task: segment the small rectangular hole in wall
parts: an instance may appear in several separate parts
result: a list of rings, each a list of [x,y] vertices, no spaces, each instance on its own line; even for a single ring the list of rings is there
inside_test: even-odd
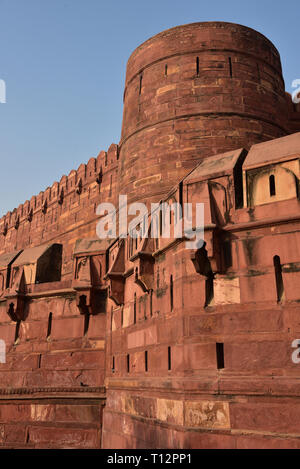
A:
[[[222,369],[225,367],[224,364],[224,343],[216,343],[216,351],[217,365],[217,369]]]
[[[115,358],[113,355],[112,360],[112,373],[116,372],[115,371]]]
[[[126,357],[127,365],[127,373],[131,372],[130,371],[130,356],[131,355],[127,354],[127,359]]]
[[[172,366],[171,359],[171,348],[169,345],[168,350],[168,369],[170,372],[171,368],[171,364]]]
[[[148,369],[148,353],[149,352],[145,351],[145,370],[147,373]]]
[[[283,282],[282,269],[280,257],[278,255],[274,255],[273,260],[275,275],[276,288],[277,296],[277,302],[281,302],[284,298],[284,286]]]
[[[165,64],[165,76],[169,75],[168,74],[168,66],[169,65]]]
[[[150,290],[150,317],[152,317],[153,313],[153,290]]]
[[[232,73],[232,60],[230,56],[228,59],[229,63],[229,68],[230,76],[232,79],[233,74]]]
[[[139,81],[139,95],[141,95],[142,89],[142,83],[143,77],[141,73]]]

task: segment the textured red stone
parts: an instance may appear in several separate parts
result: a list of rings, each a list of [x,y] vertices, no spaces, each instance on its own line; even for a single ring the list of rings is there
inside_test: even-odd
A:
[[[299,366],[292,361],[292,342],[300,337],[299,309],[300,253],[298,248],[300,219],[299,197],[300,110],[285,91],[279,54],[270,41],[256,31],[236,24],[212,22],[180,26],[161,33],[147,41],[135,50],[128,61],[124,98],[124,112],[121,141],[69,174],[0,219],[0,339],[5,340],[7,352],[6,363],[0,363],[0,447],[15,448],[300,448],[299,407]],[[96,209],[101,201],[117,203],[119,194],[128,196],[129,201],[203,202],[205,206],[205,247],[197,250],[186,249],[184,239],[140,239],[135,245],[129,237],[107,242],[96,237]]]

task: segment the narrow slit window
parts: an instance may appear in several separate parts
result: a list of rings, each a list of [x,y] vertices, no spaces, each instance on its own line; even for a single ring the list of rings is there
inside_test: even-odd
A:
[[[214,282],[213,284],[214,279],[213,275],[208,275],[210,276],[206,278],[205,283],[205,307],[206,307],[212,304],[214,297]]]
[[[199,57],[196,57],[196,75],[199,76],[199,69],[200,71],[199,62]]]
[[[230,56],[228,59],[229,63],[229,68],[230,76],[232,79],[233,74],[232,73],[232,60]]]
[[[273,260],[275,275],[276,288],[277,296],[277,302],[281,302],[284,297],[284,287],[282,273],[282,269],[280,257],[276,254],[273,258]]]
[[[173,310],[174,305],[173,290],[174,290],[173,285],[173,277],[171,274],[170,279],[170,308],[172,312]]]
[[[131,355],[127,354],[127,360],[126,358],[127,364],[127,373],[131,372],[130,371],[130,356]]]
[[[148,372],[148,351],[145,351],[145,371]]]
[[[49,314],[48,321],[47,334],[46,338],[49,339],[51,335],[52,325],[52,318],[53,316],[51,311]]]
[[[87,335],[89,329],[90,315],[91,314],[85,313],[84,316],[84,336]]]
[[[217,369],[223,369],[225,368],[224,363],[224,343],[216,343],[216,351],[217,365]]]
[[[172,366],[171,359],[171,348],[169,345],[168,350],[168,369],[170,372],[171,368],[171,364]]]
[[[112,373],[116,372],[115,371],[115,358],[113,355],[112,360]]]
[[[168,66],[169,65],[165,64],[165,76],[169,75],[168,74]]]
[[[110,177],[110,186],[109,193],[109,197],[111,197],[112,193],[112,174]]]
[[[144,76],[140,75],[139,84],[139,95],[141,95],[142,89],[142,85],[143,77]]]
[[[136,324],[136,318],[137,320],[136,316],[137,308],[136,309],[137,304],[136,306],[137,301],[136,296],[136,292],[134,295],[134,324]]]
[[[270,196],[275,196],[276,194],[275,177],[274,175],[270,175],[269,178],[269,184]]]

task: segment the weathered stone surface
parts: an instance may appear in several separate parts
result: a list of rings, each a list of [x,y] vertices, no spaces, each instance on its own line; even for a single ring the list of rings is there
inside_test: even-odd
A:
[[[6,343],[6,363],[0,362],[0,448],[299,448],[299,364],[292,360],[292,342],[300,337],[299,301],[300,263],[299,161],[300,155],[300,105],[294,105],[284,89],[279,54],[269,40],[252,29],[231,23],[210,22],[180,26],[160,33],[137,48],[128,61],[124,97],[124,112],[121,141],[72,172],[0,219],[0,338]],[[154,202],[204,204],[204,247],[187,250],[184,238],[175,238],[175,213],[168,215],[171,226],[169,237],[103,240],[96,237],[97,207],[100,202],[118,203],[118,195],[127,195],[129,201]]]

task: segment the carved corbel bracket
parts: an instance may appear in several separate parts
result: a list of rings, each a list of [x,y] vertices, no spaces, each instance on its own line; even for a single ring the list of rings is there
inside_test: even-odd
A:
[[[125,277],[125,245],[124,240],[121,240],[119,244],[117,253],[115,258],[110,269],[107,273],[104,278],[107,280],[109,285],[108,290],[108,294],[109,298],[113,300],[117,306],[124,304],[124,299]]]
[[[117,306],[123,305],[124,303],[124,292],[125,278],[123,274],[124,273],[113,272],[111,272],[106,275],[106,277],[109,281],[108,294],[109,298],[113,300]]]
[[[137,264],[134,269],[134,282],[140,286],[144,292],[148,292],[153,289],[154,269],[154,259],[151,253],[143,252],[138,252],[136,262]]]
[[[6,311],[11,320],[16,322],[20,321],[24,321],[26,318],[25,305],[26,299],[26,295],[20,294],[16,295],[18,296],[6,296]]]
[[[107,295],[107,289],[99,284],[99,278],[98,281],[98,287],[93,274],[95,270],[95,263],[90,255],[81,255],[79,256],[75,256],[75,263],[74,278],[72,284],[72,286],[76,292],[76,304],[79,309],[81,314],[88,314],[95,315],[105,311],[105,307],[104,305]],[[96,275],[99,276],[101,272],[99,270]]]
[[[13,274],[11,281],[11,287],[6,290],[4,296],[6,300],[6,311],[11,320],[16,322],[21,320],[24,321],[26,317],[25,304],[27,297],[26,298],[25,285],[24,270],[22,266],[22,268],[16,268]]]
[[[76,304],[79,309],[81,315],[82,314],[94,314],[94,309],[93,292],[92,287],[85,287],[87,288],[81,287],[83,288],[75,288],[76,292]]]

